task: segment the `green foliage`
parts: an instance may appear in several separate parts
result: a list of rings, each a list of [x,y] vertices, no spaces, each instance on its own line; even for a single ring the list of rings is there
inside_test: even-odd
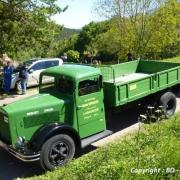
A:
[[[60,39],[64,40],[62,39],[68,39],[72,37],[74,35],[79,34],[81,30],[75,29],[71,29],[64,27],[60,35]]]
[[[70,50],[69,49],[66,53],[68,58],[68,61],[76,63],[80,62],[79,61],[80,55],[78,51]]]
[[[41,176],[34,177],[29,179],[39,180],[44,179],[63,179],[67,180],[71,179],[73,180],[96,179],[100,180],[109,179],[115,180],[120,179],[179,179],[180,175],[179,171],[175,171],[180,169],[180,126],[180,118],[178,114],[177,116],[167,121],[163,121],[161,122],[143,126],[143,131],[134,134],[116,142],[108,145],[77,159],[73,161],[65,167],[57,169],[53,172],[49,172]],[[154,172],[151,171],[142,173],[135,173],[135,169],[154,169]],[[140,160],[137,155],[138,151],[140,154]],[[155,170],[159,168],[159,173]],[[137,144],[137,139],[140,141]]]
[[[54,49],[51,50],[55,53],[55,56],[60,57],[65,53],[63,52],[67,52],[69,50],[73,50],[75,49],[75,45],[77,41],[78,37],[78,33],[77,35],[76,33],[71,36],[67,39],[66,38],[62,39],[61,36],[61,32],[60,34],[60,38],[58,38],[54,44],[56,45],[56,50]]]
[[[88,25],[84,26],[78,37],[75,47],[75,49],[79,51],[81,54],[82,55],[84,51],[87,51],[93,53],[91,54],[95,54],[96,50],[96,47],[93,46],[93,42],[96,42],[96,37],[100,34],[107,30],[106,22],[97,23],[93,22],[89,23]]]
[[[12,58],[18,59],[22,59],[33,56],[33,57],[38,56],[49,56],[49,49],[54,46],[54,41],[60,33],[62,29],[62,27],[50,21],[51,15],[61,12],[61,10],[56,4],[56,0],[43,0],[37,1],[33,0],[27,1],[20,1],[14,0],[12,1],[7,1],[7,3],[0,1],[0,25],[1,23],[0,30],[1,33],[0,38],[0,53],[6,53]]]
[[[133,60],[140,57],[144,59],[163,59],[180,55],[180,30],[179,26],[180,22],[180,3],[175,0],[152,1],[148,0],[142,1],[135,0],[129,1],[101,0],[97,10],[103,11],[103,15],[110,15],[106,21],[96,23],[92,22],[82,28],[82,30],[72,30],[56,24],[50,19],[53,14],[60,13],[61,9],[56,4],[56,0],[45,0],[35,1],[37,0],[23,1],[13,0],[6,3],[0,1],[0,54],[5,53],[12,58],[18,60],[24,60],[33,57],[59,57],[65,52],[69,50],[79,51],[81,58],[83,57],[83,52],[89,52],[94,56],[98,56],[101,61],[112,62],[126,61],[128,52],[132,52]],[[130,7],[133,3],[139,5]]]
[[[96,23],[92,22],[84,27],[80,33],[75,44],[75,50],[78,50],[82,56],[84,51],[88,51],[92,53],[91,54],[100,56],[101,61],[111,61],[116,60],[125,61],[127,58],[127,53],[130,52],[133,54],[133,58],[135,59],[140,57],[146,59],[161,59],[169,57],[173,57],[179,55],[180,43],[180,33],[179,29],[180,19],[180,3],[174,0],[161,1],[155,1],[157,2],[148,0],[142,1],[133,0],[133,1],[105,1],[99,1],[100,3],[99,9],[101,9],[107,15],[111,14],[111,18],[107,21]],[[132,2],[135,2],[139,5],[130,7]]]
[[[178,57],[165,59],[162,61],[168,61],[178,63],[180,63],[180,56],[176,56]]]

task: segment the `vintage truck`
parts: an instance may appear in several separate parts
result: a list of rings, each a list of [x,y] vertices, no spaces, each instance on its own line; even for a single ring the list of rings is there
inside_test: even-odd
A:
[[[124,106],[131,103],[144,101],[164,106],[165,116],[168,118],[174,114],[176,107],[176,98],[172,91],[180,84],[180,64],[176,63],[159,62],[155,61],[134,61],[115,65],[92,67],[93,66],[66,64],[60,67],[56,67],[50,68],[41,73],[40,78],[39,94],[21,100],[7,105],[3,105],[0,109],[0,142],[1,146],[14,156],[23,161],[29,162],[36,161],[40,161],[41,166],[46,170],[51,170],[64,165],[73,158],[78,149],[83,148],[90,144],[111,134],[106,125],[106,113],[111,109],[120,109]],[[47,80],[52,80],[47,84],[43,83]]]

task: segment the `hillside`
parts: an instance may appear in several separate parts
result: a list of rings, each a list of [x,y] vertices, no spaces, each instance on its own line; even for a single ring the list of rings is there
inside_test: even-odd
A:
[[[71,37],[71,36],[75,34],[79,34],[81,30],[79,29],[71,29],[64,27],[60,35],[60,39],[67,39]]]

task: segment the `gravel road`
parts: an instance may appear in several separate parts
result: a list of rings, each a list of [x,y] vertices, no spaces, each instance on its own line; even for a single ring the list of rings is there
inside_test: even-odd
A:
[[[109,129],[113,131],[115,133],[114,134],[97,142],[83,150],[82,154],[88,153],[89,152],[95,149],[100,146],[102,146],[107,143],[115,140],[132,132],[133,132],[138,129],[138,125],[137,120],[138,115],[137,110],[133,109],[127,109],[129,110],[120,113],[113,116],[113,120],[108,125]],[[7,180],[9,180],[14,179],[20,177],[30,177],[34,175],[42,174],[43,173],[41,169],[38,165],[38,163],[24,163],[18,160],[5,151],[0,147],[0,179]],[[18,95],[9,95],[7,98],[0,96],[0,105],[11,103],[11,102],[16,101],[31,95],[37,93],[37,89],[29,89],[28,92],[26,96]],[[180,94],[178,95],[177,96],[177,111],[180,111]]]

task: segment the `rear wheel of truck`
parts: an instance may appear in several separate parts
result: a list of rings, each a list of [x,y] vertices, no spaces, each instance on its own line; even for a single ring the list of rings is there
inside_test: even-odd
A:
[[[176,96],[171,92],[167,92],[163,94],[160,98],[160,106],[161,104],[164,108],[164,112],[165,116],[167,119],[173,116],[176,110],[177,101],[176,100]]]
[[[52,137],[46,141],[43,145],[41,149],[40,156],[40,161],[41,167],[45,170],[53,170],[58,167],[63,166],[69,162],[74,156],[75,152],[75,144],[72,138],[68,135],[64,134],[60,134]]]

